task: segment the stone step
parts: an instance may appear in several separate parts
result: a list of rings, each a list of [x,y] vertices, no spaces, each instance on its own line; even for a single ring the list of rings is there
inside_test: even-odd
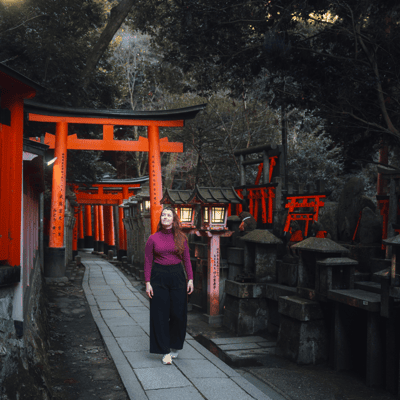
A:
[[[372,265],[371,272],[373,273],[378,272],[391,266],[391,259],[376,258],[372,258],[371,261],[371,267]]]
[[[354,277],[354,282],[365,281],[369,280],[371,275],[370,273],[366,272],[355,272]]]
[[[389,267],[387,268],[377,272],[373,273],[371,277],[371,281],[381,284],[383,280],[388,279],[389,279],[390,275],[390,269]]]
[[[208,347],[213,350],[213,354],[217,353],[219,358],[228,364],[234,367],[241,367],[255,365],[262,365],[262,360],[269,354],[275,354],[276,341],[268,340],[259,336],[247,336],[243,337],[219,338],[209,339],[210,342]]]
[[[355,289],[358,289],[363,290],[369,292],[380,294],[381,292],[381,284],[376,282],[368,281],[361,281],[359,282],[355,282]]]
[[[380,310],[381,297],[379,294],[368,292],[364,290],[356,289],[349,290],[328,290],[328,299],[342,303],[371,312],[379,312]]]
[[[266,287],[266,298],[270,299],[271,300],[278,301],[279,297],[282,296],[289,296],[296,295],[297,293],[297,288],[295,287],[290,287],[286,285],[278,284],[267,284]]]

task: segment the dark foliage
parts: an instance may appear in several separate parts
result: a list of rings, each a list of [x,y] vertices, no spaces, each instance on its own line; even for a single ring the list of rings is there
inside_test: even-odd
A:
[[[283,0],[265,1],[215,0],[163,1],[151,0],[138,3],[134,11],[133,20],[136,27],[152,34],[156,43],[164,52],[164,62],[179,66],[185,74],[191,74],[197,81],[196,90],[208,91],[222,85],[237,95],[261,73],[267,74],[270,79],[264,94],[270,101],[270,106],[293,106],[320,110],[320,115],[328,121],[328,129],[335,142],[344,146],[349,168],[355,159],[370,159],[382,137],[386,143],[398,143],[400,136],[399,92],[398,81],[400,58],[400,34],[399,15],[400,7],[395,0],[367,0],[333,1],[311,0],[295,1]]]

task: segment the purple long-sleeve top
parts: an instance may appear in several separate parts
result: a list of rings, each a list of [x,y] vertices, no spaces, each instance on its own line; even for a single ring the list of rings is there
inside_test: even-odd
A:
[[[164,229],[151,235],[148,240],[145,247],[145,254],[144,273],[146,282],[150,281],[152,266],[153,262],[164,265],[174,265],[183,262],[187,275],[188,280],[193,279],[193,275],[188,245],[185,240],[184,251],[181,258],[177,255],[177,251],[175,247],[174,237],[171,229]]]

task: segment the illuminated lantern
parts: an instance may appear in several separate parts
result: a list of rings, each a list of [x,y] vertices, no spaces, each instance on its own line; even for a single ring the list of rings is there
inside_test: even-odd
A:
[[[175,211],[180,218],[181,226],[185,231],[186,233],[190,233],[189,229],[190,230],[195,228],[195,204],[190,204],[186,201],[191,197],[192,192],[188,190],[178,190],[166,189],[163,197],[160,204],[168,205],[175,209]]]
[[[200,188],[197,185],[188,202],[201,205],[201,230],[213,231],[228,230],[227,225],[227,217],[228,215],[227,210],[230,204],[240,204],[241,200],[237,194],[233,187],[221,188]]]

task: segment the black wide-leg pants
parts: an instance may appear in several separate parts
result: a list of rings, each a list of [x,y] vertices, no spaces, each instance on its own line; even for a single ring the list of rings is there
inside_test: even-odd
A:
[[[185,339],[187,322],[187,299],[186,278],[184,273],[182,264],[170,265],[164,265],[153,263],[150,282],[153,289],[153,296],[150,302],[150,353],[167,354],[173,349],[179,350],[183,348],[183,344]]]

